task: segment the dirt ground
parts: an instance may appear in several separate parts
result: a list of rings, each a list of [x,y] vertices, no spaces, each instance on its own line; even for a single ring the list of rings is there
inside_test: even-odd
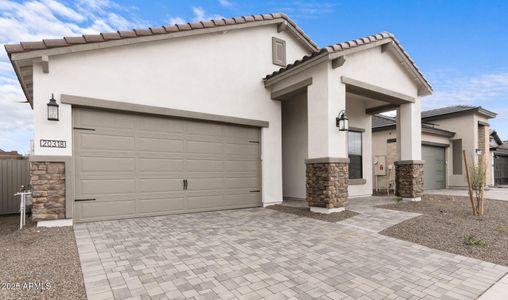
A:
[[[0,216],[0,299],[86,299],[86,295],[84,285],[77,248],[72,227],[52,228],[39,228],[28,222],[27,226],[22,230],[18,230],[19,222],[19,214],[9,216]]]
[[[381,234],[417,243],[428,247],[508,266],[508,201],[486,200],[486,211],[483,217],[473,217],[468,197],[447,196],[439,195],[425,195],[421,202],[406,202],[383,205],[378,207],[402,211],[415,212],[423,215],[400,223],[381,232]]]
[[[336,222],[358,215],[358,213],[351,211],[347,210],[340,212],[332,213],[328,214],[312,213],[308,207],[293,207],[281,205],[273,205],[266,208],[276,210],[278,211],[297,215],[316,219],[329,222]]]

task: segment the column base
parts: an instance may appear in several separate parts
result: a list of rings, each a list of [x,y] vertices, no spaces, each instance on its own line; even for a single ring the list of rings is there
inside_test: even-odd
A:
[[[406,160],[404,161],[395,161],[396,185],[396,196],[402,197],[404,201],[405,200],[414,201],[420,201],[423,194],[423,161],[411,160]]]
[[[314,207],[310,207],[310,211],[316,213],[325,214],[329,214],[343,211],[346,209],[343,207],[332,208]]]
[[[349,158],[334,158],[326,157],[324,158],[315,158],[306,160],[306,200],[312,212],[323,213],[327,214],[332,212],[336,212],[344,209],[347,204],[348,196],[348,170]]]

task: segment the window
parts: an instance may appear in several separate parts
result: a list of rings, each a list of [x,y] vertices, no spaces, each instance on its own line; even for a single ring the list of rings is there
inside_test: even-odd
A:
[[[272,38],[272,60],[273,64],[284,67],[286,66],[286,43],[284,40],[273,37]]]
[[[348,133],[348,156],[350,161],[349,166],[349,179],[363,179],[362,164],[362,132],[350,131]]]
[[[453,154],[453,160],[452,158],[453,166],[453,174],[456,175],[462,175],[462,158],[463,160],[462,153],[462,139],[452,140]]]

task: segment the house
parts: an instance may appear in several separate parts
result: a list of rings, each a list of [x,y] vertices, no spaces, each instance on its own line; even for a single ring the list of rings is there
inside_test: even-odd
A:
[[[306,199],[313,211],[326,213],[342,210],[350,197],[372,194],[372,144],[371,115],[396,108],[400,111],[399,142],[401,151],[397,158],[398,192],[404,198],[418,200],[422,193],[420,106],[421,97],[431,94],[431,86],[392,34],[382,33],[320,48],[287,15],[276,13],[132,30],[5,45],[6,50],[35,116],[34,153],[31,157],[33,192],[33,216],[35,220],[68,218],[77,222],[272,205],[286,198]],[[343,128],[337,128],[338,115]]]
[[[14,150],[12,151],[5,151],[0,149],[0,159],[25,159],[25,157],[21,154]]]
[[[497,186],[500,185],[508,185],[508,141],[502,141],[495,130],[490,129],[490,145],[491,173],[492,183]]]
[[[430,110],[421,112],[422,131],[421,148],[424,165],[424,189],[463,188],[467,186],[464,168],[464,163],[462,150],[466,150],[466,155],[470,162],[477,161],[480,153],[486,156],[487,165],[490,165],[491,157],[489,151],[489,119],[495,118],[496,114],[479,106],[457,105]],[[373,137],[374,175],[375,189],[386,191],[388,186],[394,179],[393,165],[397,154],[397,136],[395,131],[396,123],[395,118],[377,114],[373,119]],[[487,182],[492,185],[492,177],[489,171],[487,177]],[[380,165],[384,169],[379,171]]]

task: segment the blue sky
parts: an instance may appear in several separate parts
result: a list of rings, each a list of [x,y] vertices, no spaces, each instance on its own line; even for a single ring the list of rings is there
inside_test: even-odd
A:
[[[398,38],[434,87],[434,95],[422,99],[423,110],[457,104],[480,105],[499,114],[497,118],[490,122],[504,140],[508,140],[508,40],[505,35],[508,24],[508,1],[461,1],[457,0],[397,1],[253,1],[219,0],[197,1],[176,1],[90,0],[86,1],[42,0],[20,1],[0,0],[0,43],[7,43],[132,28],[161,25],[214,18],[239,16],[270,12],[285,12],[319,45],[323,46],[384,31],[390,31]],[[4,52],[0,50],[0,149],[27,152],[33,129],[31,110],[28,105],[15,102],[25,100],[11,66]]]

